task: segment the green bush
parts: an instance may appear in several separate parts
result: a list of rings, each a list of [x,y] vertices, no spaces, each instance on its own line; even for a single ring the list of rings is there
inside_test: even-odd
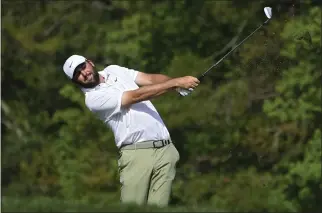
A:
[[[103,203],[97,204],[78,201],[66,201],[53,198],[44,197],[30,198],[11,198],[4,197],[2,200],[2,212],[94,212],[92,211],[101,212],[217,212],[222,212],[213,207],[208,206],[206,207],[191,206],[187,207],[181,206],[175,206],[171,207],[161,208],[154,206],[146,206],[126,205],[118,203]]]

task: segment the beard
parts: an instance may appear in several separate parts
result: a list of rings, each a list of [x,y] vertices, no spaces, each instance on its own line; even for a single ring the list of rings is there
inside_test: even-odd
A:
[[[84,83],[82,82],[75,81],[75,83],[84,88],[92,88],[98,85],[100,81],[99,77],[99,73],[94,71],[93,76],[93,78],[91,82]]]

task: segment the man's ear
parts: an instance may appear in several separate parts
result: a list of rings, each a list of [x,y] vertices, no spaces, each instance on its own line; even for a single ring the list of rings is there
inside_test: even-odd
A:
[[[87,60],[89,64],[90,63],[94,68],[95,66],[95,65],[91,60]]]

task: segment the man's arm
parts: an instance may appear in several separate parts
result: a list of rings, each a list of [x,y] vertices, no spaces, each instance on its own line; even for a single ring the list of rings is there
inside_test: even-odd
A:
[[[164,81],[163,83],[158,83],[140,87],[139,89],[124,92],[122,96],[122,101],[121,103],[122,107],[127,107],[133,104],[143,101],[152,99],[161,95],[168,91],[175,89],[179,87],[188,89],[189,88],[194,88],[199,85],[199,81],[197,78],[190,76],[185,76],[187,77],[176,78]]]
[[[137,76],[134,82],[140,86],[145,86],[149,85],[162,83],[167,81],[173,78],[170,77],[162,74],[150,74],[142,72],[138,72]]]

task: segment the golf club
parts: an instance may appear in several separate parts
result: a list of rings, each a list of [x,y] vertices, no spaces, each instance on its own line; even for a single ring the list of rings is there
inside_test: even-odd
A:
[[[270,7],[266,7],[265,6],[264,11],[265,14],[268,19],[263,23],[249,35],[243,40],[238,44],[231,50],[218,61],[214,64],[199,77],[198,80],[201,81],[206,75],[209,71],[215,67],[221,62],[229,55],[238,47],[243,43],[257,31],[266,24],[267,24],[272,17],[272,8]]]
[[[264,12],[266,16],[268,19],[258,27],[249,35],[232,49],[218,61],[205,71],[198,79],[201,83],[201,80],[205,77],[207,73],[215,67],[221,62],[229,55],[238,47],[243,43],[257,31],[266,24],[267,24],[272,17],[272,8],[270,7],[265,7],[264,10]],[[182,96],[187,96],[193,89],[191,88],[188,90],[182,88],[178,88],[177,90],[180,94]]]

